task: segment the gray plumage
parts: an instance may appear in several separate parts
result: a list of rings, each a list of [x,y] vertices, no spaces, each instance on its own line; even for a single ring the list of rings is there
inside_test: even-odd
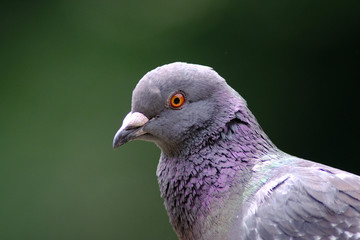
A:
[[[152,70],[141,79],[133,92],[131,112],[125,118],[122,126],[115,135],[113,144],[114,148],[134,139],[140,139],[156,143],[162,151],[157,170],[158,180],[162,197],[172,225],[179,238],[185,240],[206,239],[233,239],[360,239],[360,177],[340,170],[292,156],[281,151],[271,142],[247,107],[245,100],[235,91],[211,68],[199,65],[180,63],[172,63]],[[178,93],[182,94],[185,100],[182,106],[179,98],[174,102],[181,107],[170,106],[171,97]]]

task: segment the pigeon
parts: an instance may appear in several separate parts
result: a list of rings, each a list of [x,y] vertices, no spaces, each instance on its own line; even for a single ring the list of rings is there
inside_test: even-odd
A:
[[[162,150],[156,173],[160,190],[169,219],[179,239],[184,240],[191,240],[290,239],[360,239],[360,177],[344,171],[287,154],[276,147],[262,129],[254,116],[248,108],[245,100],[215,71],[210,67],[194,64],[177,62],[161,66],[145,74],[133,90],[131,111],[124,119],[121,127],[114,136],[113,145],[114,149],[132,140],[143,140],[153,142]]]

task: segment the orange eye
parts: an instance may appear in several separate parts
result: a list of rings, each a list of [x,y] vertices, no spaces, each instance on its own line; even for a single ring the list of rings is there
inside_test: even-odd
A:
[[[176,109],[177,108],[181,107],[184,103],[185,99],[184,95],[181,93],[177,93],[175,94],[171,97],[170,102],[171,107]]]

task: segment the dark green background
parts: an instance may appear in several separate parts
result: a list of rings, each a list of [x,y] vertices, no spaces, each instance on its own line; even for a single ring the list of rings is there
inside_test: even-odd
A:
[[[354,81],[359,80],[360,52],[360,1],[149,1],[58,1],[13,1],[0,6],[0,111],[0,239],[177,239],[168,221],[159,193],[155,172],[160,151],[152,143],[132,142],[116,151],[112,151],[112,139],[123,118],[130,109],[131,93],[138,80],[148,71],[160,65],[175,61],[183,61],[212,66],[244,97],[266,132],[279,148],[292,154],[360,174],[358,153],[359,149],[358,89]]]

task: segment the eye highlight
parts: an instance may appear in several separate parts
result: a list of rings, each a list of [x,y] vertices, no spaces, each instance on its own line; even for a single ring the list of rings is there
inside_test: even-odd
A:
[[[183,94],[178,92],[173,95],[172,96],[170,99],[170,105],[173,109],[177,109],[181,107],[184,103],[185,102],[185,98]]]

